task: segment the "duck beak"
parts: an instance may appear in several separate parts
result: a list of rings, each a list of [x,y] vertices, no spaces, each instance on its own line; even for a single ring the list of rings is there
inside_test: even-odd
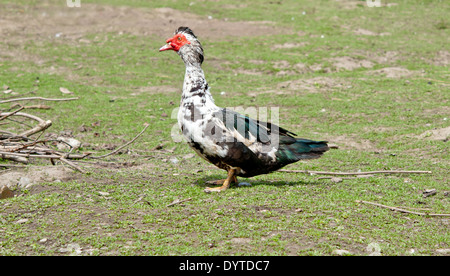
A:
[[[159,49],[159,52],[169,50],[176,50],[172,47],[171,43],[172,45],[172,42],[173,38],[170,38],[166,40],[166,42],[167,44],[163,46]]]
[[[159,52],[169,50],[174,50],[174,48],[172,47],[170,42],[160,48],[159,51]]]

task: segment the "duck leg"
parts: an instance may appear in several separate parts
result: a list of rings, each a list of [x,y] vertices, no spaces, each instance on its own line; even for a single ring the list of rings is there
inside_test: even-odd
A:
[[[214,180],[208,181],[205,183],[212,185],[223,185],[226,180],[227,179],[222,179],[218,180]],[[233,176],[232,180],[231,178],[231,183],[237,183],[237,177],[235,176]]]
[[[228,175],[226,179],[224,180],[218,180],[213,183],[216,184],[222,184],[222,186],[214,188],[210,188],[208,187],[203,191],[208,193],[213,192],[220,192],[225,190],[229,188],[231,184],[232,183],[236,183],[237,181],[235,174],[236,173],[236,169],[232,168],[228,170]]]

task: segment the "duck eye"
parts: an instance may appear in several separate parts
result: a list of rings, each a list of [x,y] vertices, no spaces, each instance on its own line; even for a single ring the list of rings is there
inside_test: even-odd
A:
[[[180,37],[178,37],[178,41],[181,41],[183,39]]]

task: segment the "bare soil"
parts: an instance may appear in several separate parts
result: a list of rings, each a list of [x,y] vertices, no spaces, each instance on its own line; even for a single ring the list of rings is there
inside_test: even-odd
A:
[[[30,166],[29,168],[21,170],[7,171],[0,172],[0,186],[6,185],[11,189],[21,188],[24,189],[33,185],[40,184],[46,182],[61,181],[65,181],[76,178],[76,174],[70,169],[66,167],[62,166]]]
[[[379,74],[384,75],[389,78],[396,78],[409,77],[414,75],[418,75],[418,72],[412,71],[405,68],[399,67],[387,67],[381,69],[375,70],[368,72],[368,74],[381,75]]]
[[[225,39],[230,36],[257,36],[267,34],[276,34],[289,32],[289,30],[278,28],[269,22],[239,22],[211,19],[169,8],[150,9],[89,4],[83,4],[82,8],[72,9],[62,6],[50,6],[42,5],[24,9],[20,6],[11,4],[1,8],[0,33],[3,37],[8,37],[9,41],[19,44],[21,40],[32,38],[37,39],[51,39],[56,36],[68,39],[81,40],[86,34],[110,32],[131,34],[135,35],[165,37],[180,26],[187,25],[196,31],[197,36],[212,39]]]

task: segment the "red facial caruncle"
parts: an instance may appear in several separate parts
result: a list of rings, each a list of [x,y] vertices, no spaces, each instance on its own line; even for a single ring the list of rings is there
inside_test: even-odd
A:
[[[171,50],[178,51],[182,46],[186,44],[190,44],[190,43],[187,39],[184,34],[179,33],[165,42],[168,43],[159,49],[160,53],[162,51]]]

